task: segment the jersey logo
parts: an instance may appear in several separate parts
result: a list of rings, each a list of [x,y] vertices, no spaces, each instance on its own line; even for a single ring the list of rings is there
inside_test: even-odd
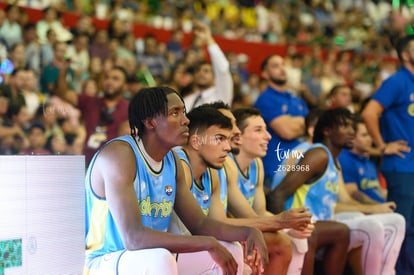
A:
[[[208,194],[204,194],[203,197],[203,203],[207,203],[209,200],[209,195]]]
[[[150,197],[146,197],[146,199],[141,201],[140,204],[140,209],[143,216],[164,217],[168,217],[171,215],[173,207],[173,202],[171,201],[167,201],[166,202],[165,197],[162,202],[152,202],[150,201]]]
[[[407,110],[409,115],[413,117],[414,117],[414,103],[411,103],[408,107],[408,109]]]
[[[165,193],[169,196],[172,194],[173,190],[172,186],[171,185],[167,185],[166,187],[165,185]]]

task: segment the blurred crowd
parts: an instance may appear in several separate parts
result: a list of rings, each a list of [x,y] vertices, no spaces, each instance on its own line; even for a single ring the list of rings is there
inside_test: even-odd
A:
[[[412,8],[406,5],[393,6],[389,1],[374,0],[316,1],[251,1],[233,0],[211,1],[168,0],[160,1],[97,0],[93,1],[67,0],[32,1],[18,0],[9,2],[0,13],[0,154],[82,154],[88,137],[84,123],[88,112],[82,112],[56,94],[61,63],[70,63],[66,76],[67,89],[93,97],[102,95],[103,81],[110,70],[116,66],[122,67],[126,73],[126,81],[122,96],[127,100],[143,86],[166,85],[174,88],[184,96],[194,92],[194,73],[196,65],[207,58],[206,46],[196,34],[187,48],[183,46],[183,34],[193,33],[195,20],[207,25],[214,36],[258,42],[290,45],[286,55],[287,74],[289,90],[295,95],[303,98],[309,107],[345,106],[356,112],[376,89],[380,83],[397,69],[397,62],[383,56],[396,56],[393,47],[394,39],[411,30]],[[254,53],[248,55],[225,52],[233,82],[233,107],[252,106],[266,85],[258,72],[249,71],[247,66]],[[169,42],[161,43],[153,32],[141,37],[134,37],[132,29],[134,22],[174,31]],[[80,17],[73,28],[67,28],[62,22],[62,11],[79,13]],[[43,18],[35,23],[31,22],[22,6],[43,10]],[[109,20],[108,29],[96,29],[92,22],[92,17]],[[304,54],[296,50],[298,45],[307,45],[312,49],[310,54]]]

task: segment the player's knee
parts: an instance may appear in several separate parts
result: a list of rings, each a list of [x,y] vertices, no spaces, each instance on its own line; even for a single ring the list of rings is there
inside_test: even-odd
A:
[[[363,220],[362,220],[360,225],[362,230],[366,231],[371,235],[375,235],[384,236],[384,226],[382,222],[374,219],[365,219]]]
[[[337,234],[338,239],[342,240],[346,242],[349,242],[350,236],[350,229],[344,224],[339,224],[338,227]]]
[[[386,234],[390,234],[396,238],[397,240],[401,239],[401,241],[404,237],[406,232],[406,221],[404,217],[400,214],[396,213],[392,213],[388,216],[390,216],[385,224],[385,228]]]
[[[350,231],[349,227],[345,224],[340,222],[334,222],[336,223],[332,223],[331,228],[332,226],[331,231],[337,241],[337,243],[349,243],[350,235]]]
[[[363,219],[360,224],[360,227],[357,229],[366,233],[368,239],[370,243],[374,243],[380,245],[384,243],[384,239],[385,231],[384,225],[379,221],[374,219]]]
[[[292,256],[292,245],[291,240],[288,235],[282,232],[278,232],[276,233],[266,233],[265,236],[266,243],[268,248],[269,254],[274,254],[285,259],[290,261],[290,260]]]
[[[406,221],[404,217],[401,214],[397,213],[392,213],[392,224],[399,229],[401,228],[405,229],[406,225]]]

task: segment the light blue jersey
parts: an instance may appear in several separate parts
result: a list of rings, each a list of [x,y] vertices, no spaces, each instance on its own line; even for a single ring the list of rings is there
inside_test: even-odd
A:
[[[243,173],[233,155],[232,157],[237,165],[238,171],[238,186],[244,196],[251,206],[253,207],[255,195],[256,193],[256,189],[259,178],[258,166],[257,159],[254,159],[249,166],[246,174]]]
[[[321,177],[312,183],[303,184],[297,189],[295,193],[286,200],[285,209],[297,208],[305,206],[310,208],[310,211],[316,220],[331,220],[334,213],[334,208],[337,202],[337,198],[339,186],[338,181],[339,180],[338,169],[335,164],[335,162],[329,150],[324,144],[316,143],[309,148],[309,150],[315,148],[323,148],[327,153],[329,157],[328,164],[326,169]]]
[[[176,165],[173,153],[169,152],[163,159],[161,172],[154,172],[146,161],[135,140],[132,136],[122,136],[109,141],[106,145],[114,141],[123,141],[128,143],[134,151],[136,162],[136,175],[134,183],[134,188],[141,212],[143,225],[150,228],[161,231],[167,231],[170,221],[176,193]],[[86,175],[86,251],[88,259],[105,254],[125,249],[120,234],[113,218],[107,202],[105,198],[99,197],[95,194],[91,187],[91,171],[94,165],[96,158],[100,151],[98,151],[93,158]]]
[[[196,183],[188,157],[184,150],[176,148],[174,150],[179,158],[187,163],[191,171],[192,183],[190,190],[200,206],[205,215],[208,215],[211,203],[212,189],[211,176],[210,169],[206,170],[201,177],[201,183],[200,181],[201,187]]]
[[[222,168],[217,170],[220,183],[220,200],[224,208],[225,213],[227,213],[228,203],[228,197],[227,178],[227,173],[224,167]]]

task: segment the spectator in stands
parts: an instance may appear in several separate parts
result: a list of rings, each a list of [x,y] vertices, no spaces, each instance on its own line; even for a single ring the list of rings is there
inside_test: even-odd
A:
[[[281,210],[299,206],[308,206],[315,219],[324,221],[334,219],[344,223],[351,229],[349,250],[362,246],[362,266],[364,274],[395,274],[395,264],[405,232],[405,222],[402,216],[393,212],[396,207],[395,202],[390,202],[378,204],[362,204],[351,198],[343,182],[342,172],[338,163],[337,158],[343,148],[352,148],[354,136],[352,113],[344,107],[324,112],[319,119],[315,127],[313,138],[314,144],[302,155],[298,157],[298,161],[294,164],[283,180],[269,196],[270,207],[276,210]]]
[[[134,60],[134,65],[136,65],[136,62],[135,57],[137,53],[136,46],[136,39],[133,33],[131,33],[124,35],[120,40],[120,45],[117,50],[117,55],[118,57],[135,59]]]
[[[398,205],[397,211],[405,217],[407,226],[406,235],[397,266],[397,274],[410,274],[414,272],[414,258],[410,255],[414,247],[414,185],[414,149],[413,151],[414,142],[414,98],[413,90],[414,84],[413,78],[414,68],[412,61],[414,57],[414,35],[407,35],[399,39],[396,45],[396,48],[399,60],[402,65],[400,69],[384,81],[380,87],[365,107],[362,116],[367,126],[368,131],[372,137],[375,144],[383,153],[382,163],[380,168],[387,182],[388,194],[388,200],[395,201]]]
[[[128,30],[125,27],[124,21],[119,18],[115,16],[109,20],[108,31],[108,35],[110,39],[111,39],[115,38],[119,40],[125,35],[126,35]]]
[[[99,91],[98,89],[98,85],[95,79],[91,78],[87,78],[82,84],[81,91],[82,94],[85,94],[89,96],[98,96]]]
[[[25,51],[25,46],[21,43],[15,43],[11,48],[9,52],[9,59],[13,64],[15,68],[20,68],[24,69],[26,68]]]
[[[0,27],[2,26],[6,19],[6,13],[4,9],[0,9]],[[0,38],[0,40],[2,44],[6,44],[6,43],[3,38]]]
[[[253,250],[259,253],[258,264],[265,266],[267,262],[267,251],[261,232],[254,228],[234,226],[210,218],[204,215],[190,191],[187,184],[190,179],[185,177],[181,163],[171,149],[186,142],[188,138],[188,120],[185,114],[185,103],[173,89],[162,87],[141,89],[132,99],[129,108],[131,134],[114,139],[97,153],[87,171],[86,198],[86,254],[85,271],[89,273],[125,273],[145,271],[152,274],[195,274],[206,273],[243,274],[243,253],[240,245],[217,241],[246,241],[247,257],[253,257]],[[193,235],[182,236],[166,232],[170,223],[173,210]],[[163,204],[162,211],[152,211],[144,206],[145,200],[149,206]],[[96,208],[103,207],[104,215],[97,215]],[[169,181],[161,180],[168,177]],[[176,259],[172,254],[178,255]]]
[[[380,184],[378,178],[378,172],[376,166],[369,158],[369,151],[372,145],[372,139],[368,132],[365,124],[363,120],[359,118],[354,121],[355,137],[354,144],[352,149],[343,149],[338,157],[341,166],[345,184],[349,194],[356,200],[362,203],[384,203],[386,200],[386,190]]]
[[[285,60],[286,64],[285,69],[286,67],[286,75],[287,79],[286,88],[295,96],[300,96],[300,91],[302,90],[301,86],[303,77],[302,76],[303,72],[302,72],[304,65],[304,58],[302,54],[296,52],[296,49],[293,47],[289,47],[287,52],[292,51],[292,52]],[[295,50],[290,50],[292,48]]]
[[[23,37],[22,32],[22,28],[18,21],[20,14],[20,8],[16,5],[8,4],[5,9],[7,17],[3,23],[0,27],[0,36],[6,43],[7,48],[9,49],[16,44],[21,43]]]
[[[14,105],[24,105],[26,104],[22,89],[24,85],[25,79],[25,72],[24,70],[20,68],[21,69],[14,69],[11,74],[9,79],[8,84],[4,83],[4,82],[0,84],[0,90],[8,97],[9,101],[9,106]]]
[[[50,154],[59,155],[64,155],[70,152],[68,150],[68,145],[64,137],[63,137],[59,135],[52,135],[47,138],[47,141],[45,145],[45,150],[46,148],[49,152],[50,150]]]
[[[40,105],[40,92],[38,88],[37,81],[37,79],[35,73],[32,69],[26,69],[23,71],[24,75],[23,74],[24,79],[21,88],[24,99],[25,104],[29,115],[32,119],[34,117],[36,112]]]
[[[189,129],[190,133],[189,142],[182,148],[176,150],[178,156],[183,162],[184,170],[194,181],[188,183],[190,189],[205,213],[210,217],[219,220],[223,220],[228,223],[249,226],[254,226],[263,231],[269,253],[269,264],[264,274],[285,274],[288,268],[291,257],[291,250],[290,241],[285,233],[277,232],[283,224],[293,226],[302,230],[303,235],[311,234],[312,228],[306,231],[311,216],[307,217],[305,211],[294,211],[278,216],[259,217],[244,198],[240,192],[238,204],[234,201],[230,213],[236,217],[227,219],[227,202],[223,203],[222,198],[227,198],[227,188],[221,184],[227,185],[228,176],[237,179],[237,169],[232,169],[234,173],[228,174],[227,168],[225,177],[219,176],[216,169],[221,169],[227,159],[221,156],[226,156],[231,149],[230,143],[232,123],[230,119],[214,108],[202,105],[189,112],[188,116],[190,120]],[[247,258],[247,261],[254,271],[259,271]],[[216,138],[220,139],[217,143]]]
[[[10,98],[6,95],[5,95],[3,91],[0,91],[0,155],[9,154],[15,154],[19,152],[12,150],[12,145],[13,141],[16,137],[21,140],[25,139],[25,134],[23,129],[17,124],[12,124],[8,116],[9,104]]]
[[[161,83],[161,81],[165,81],[166,76],[169,74],[169,69],[168,62],[165,56],[161,55],[157,50],[157,46],[158,42],[154,34],[148,32],[143,39],[144,45],[144,49],[142,53],[138,53],[137,58],[137,63],[146,65],[147,68],[153,77],[157,81],[155,82]]]
[[[124,93],[126,88],[127,76],[125,70],[121,67],[114,67],[106,73],[103,85],[102,96],[89,96],[85,94],[79,94],[67,87],[66,80],[66,76],[69,65],[69,62],[60,63],[58,85],[56,92],[57,96],[79,109],[82,115],[84,124],[86,128],[86,134],[84,151],[86,158],[86,163],[88,164],[96,150],[100,148],[106,141],[127,132],[128,125],[127,116],[127,110],[128,102],[124,97]]]
[[[52,28],[56,33],[57,41],[63,41],[67,42],[73,38],[73,36],[63,25],[61,21],[61,13],[57,9],[57,8],[51,5],[47,7],[43,10],[43,18],[37,22],[36,27],[37,32],[40,43],[44,43],[47,39],[47,31]]]
[[[329,109],[341,108],[345,108],[349,109],[352,113],[355,111],[352,102],[351,88],[348,85],[344,84],[336,84],[330,91],[328,95],[329,106],[328,104]]]
[[[102,61],[110,57],[110,52],[108,44],[109,44],[109,38],[108,33],[106,29],[100,29],[99,31],[98,29],[92,39],[91,43],[89,47],[90,56],[91,58],[95,57],[99,57]]]
[[[46,35],[46,41],[44,41],[40,44],[39,61],[39,70],[43,71],[45,67],[46,66],[52,62],[54,57],[54,45],[58,42],[57,39],[57,35],[55,30],[51,28],[47,30]]]
[[[166,83],[168,87],[172,88],[180,93],[180,95],[184,97],[190,93],[191,93],[193,86],[193,69],[192,67],[188,67],[184,62],[184,61],[177,62],[171,71],[169,80]]]
[[[53,46],[53,59],[50,63],[45,65],[42,72],[40,79],[41,89],[42,93],[48,96],[52,96],[55,92],[57,87],[57,83],[60,70],[60,64],[66,63],[70,64],[70,60],[66,57],[67,51],[67,42],[56,42]],[[74,78],[74,74],[73,69],[69,68],[65,76],[70,88],[74,90],[74,86],[73,82]]]
[[[7,113],[7,123],[4,125],[16,129],[17,127],[17,134],[12,136],[8,136],[8,140],[3,139],[4,144],[5,143],[9,145],[4,146],[8,152],[7,154],[18,154],[24,149],[28,146],[28,142],[26,134],[28,129],[30,125],[30,118],[27,112],[27,109],[25,105],[15,103],[9,105]]]
[[[57,122],[58,114],[53,105],[50,104],[50,102],[47,102],[40,106],[39,106],[33,119],[33,121],[39,122],[42,123],[45,128],[45,134],[48,139],[51,135],[55,135],[60,134],[63,138],[63,133],[61,128],[58,126]]]
[[[95,33],[95,26],[93,25],[93,21],[91,16],[85,14],[81,14],[77,20],[75,27],[70,30],[75,37],[79,34],[84,34],[88,36],[89,37],[93,37],[93,36]]]
[[[46,147],[47,138],[45,134],[45,127],[40,123],[34,123],[29,127],[28,132],[28,147],[22,150],[21,154],[30,155],[44,155],[51,154],[51,153]]]
[[[308,74],[304,74],[303,80],[303,84],[309,91],[309,96],[308,98],[304,98],[307,103],[308,106],[320,106],[321,102],[320,101],[322,92],[321,79],[322,69],[322,65],[320,62],[316,62],[312,64],[311,65],[310,71]]]
[[[275,172],[278,166],[287,156],[289,150],[299,144],[299,138],[303,136],[305,132],[305,126],[304,119],[308,111],[308,109],[304,101],[292,95],[284,88],[287,80],[284,59],[278,55],[271,55],[264,60],[261,65],[262,77],[267,80],[268,86],[266,90],[259,96],[254,106],[260,110],[272,137],[269,143],[267,153],[263,160],[265,175],[265,187],[272,188],[272,180]]]
[[[27,110],[27,107],[23,104],[13,103],[15,104],[10,104],[8,109],[7,116],[12,125],[17,125],[24,131],[28,130],[28,129],[30,125],[30,117]]]
[[[247,78],[247,82],[242,84],[241,87],[241,91],[242,101],[245,106],[253,106],[259,96],[261,92],[260,83],[260,78],[258,74],[254,73],[250,73]]]
[[[87,74],[90,64],[90,58],[88,49],[89,37],[85,34],[81,33],[74,36],[73,44],[68,45],[66,53],[66,57],[70,60],[70,66],[74,73],[74,84],[76,90],[80,90],[80,87]]]
[[[23,27],[23,44],[25,47],[24,58],[28,68],[34,71],[36,75],[36,77],[40,75],[40,45],[37,38],[36,27],[37,26],[33,23],[29,23]]]
[[[171,37],[166,46],[168,51],[174,53],[174,56],[176,61],[181,59],[182,58],[184,53],[183,42],[184,34],[182,30],[178,29],[177,29],[175,30],[174,30]]]
[[[209,27],[205,24],[197,21],[194,26],[195,36],[205,44],[206,44],[211,58],[211,63],[204,61],[196,65],[194,75],[194,90],[191,94],[184,97],[185,102],[188,109],[189,110],[202,104],[220,100],[230,105],[231,105],[233,98],[233,84],[228,61],[218,45],[213,38]]]

